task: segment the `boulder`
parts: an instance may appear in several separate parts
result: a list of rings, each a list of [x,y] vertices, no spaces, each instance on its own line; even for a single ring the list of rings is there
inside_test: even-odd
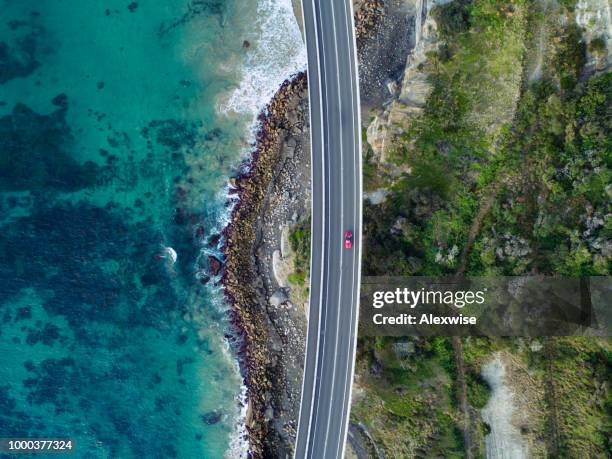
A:
[[[221,238],[221,234],[214,234],[209,237],[208,242],[209,247],[216,247],[218,244]]]
[[[212,276],[216,276],[218,275],[222,268],[222,262],[217,258],[215,256],[209,255],[208,258],[209,271]]]
[[[275,250],[272,255],[272,265],[274,277],[276,281],[280,287],[288,287],[287,278],[286,267],[280,252],[279,250]]]
[[[271,306],[277,307],[288,300],[288,297],[286,293],[283,289],[279,289],[274,292],[269,301]]]
[[[207,275],[205,275],[199,278],[199,282],[203,285],[205,285],[210,281],[210,277]]]

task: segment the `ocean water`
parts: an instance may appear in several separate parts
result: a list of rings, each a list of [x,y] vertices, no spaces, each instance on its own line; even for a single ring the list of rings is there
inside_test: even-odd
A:
[[[173,457],[190,458],[241,457],[245,453],[242,400],[244,389],[236,362],[223,336],[229,331],[219,275],[212,275],[208,256],[220,257],[218,235],[228,220],[227,182],[252,147],[255,119],[282,81],[305,66],[305,53],[289,0],[104,0],[3,0],[0,12],[0,360],[0,437],[71,437],[75,443],[75,457]]]

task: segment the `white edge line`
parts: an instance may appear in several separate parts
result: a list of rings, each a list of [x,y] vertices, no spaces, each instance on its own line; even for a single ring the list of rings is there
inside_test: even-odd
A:
[[[345,426],[341,426],[340,433],[343,438],[339,439],[337,444],[341,449],[341,459],[345,454],[345,448],[348,432],[348,424],[350,421],[350,396],[347,411],[346,422]],[[350,326],[349,343],[351,334],[353,334],[355,329],[354,324],[353,307],[355,295],[355,264],[353,263],[352,281],[351,288],[351,322]],[[344,407],[346,403],[346,385],[349,384],[349,394],[352,383],[352,376],[350,370],[352,361],[347,358],[345,372],[345,385],[343,395],[342,406]],[[343,2],[347,37],[352,35],[350,28],[352,24],[347,17],[346,2]],[[350,78],[351,96],[351,114],[354,115],[355,103],[353,77]],[[353,146],[354,148],[355,122],[354,118],[352,121]],[[357,182],[355,179],[353,187],[354,199],[357,194]],[[353,165],[359,161],[355,161],[356,153],[353,149]],[[336,459],[338,456],[338,450],[336,450]],[[341,434],[345,429],[346,435]]]
[[[313,230],[314,220],[313,216],[314,210],[314,175],[313,170],[314,164],[314,152],[312,118],[311,82],[311,74],[308,69],[308,45],[306,20],[304,4],[305,0],[300,0],[302,11],[302,22],[304,29],[304,45],[307,51],[307,74],[309,101],[309,131],[311,162],[311,233],[309,299],[309,317],[312,313],[312,300],[311,302],[313,269],[312,263],[313,259]],[[294,458],[296,453],[298,436],[300,431],[299,423],[302,421],[303,398],[306,375],[309,334],[308,332],[310,321],[310,316],[306,329],[306,336],[304,358],[304,362],[300,408],[294,448]],[[319,307],[319,318],[317,338],[317,345],[315,355],[315,378],[317,372],[318,364],[319,342],[321,311],[322,297],[318,301]],[[309,441],[311,426],[312,416],[309,416],[308,423],[308,433],[306,439],[305,456],[308,456]],[[317,57],[317,63],[319,63],[318,35],[317,28],[315,23],[314,31]],[[324,144],[323,119],[321,115],[321,123],[322,147]],[[310,405],[312,414],[312,409],[314,402],[314,385]],[[318,79],[320,84],[320,66],[317,64]],[[322,100],[321,91],[319,87],[319,92],[320,106],[322,107]],[[322,212],[323,228],[325,225],[325,212]],[[313,10],[313,19],[315,14],[314,0],[312,0]],[[325,241],[325,230],[322,233],[322,240]],[[321,269],[321,286],[323,277],[323,269]],[[325,181],[323,179],[323,192],[324,194]],[[319,289],[320,295],[322,295],[322,289]]]
[[[349,3],[351,34],[352,35],[356,83],[357,103],[357,120],[358,132],[357,130],[359,156],[357,164],[359,173],[359,196],[358,203],[359,225],[357,281],[356,289],[358,293],[357,298],[356,307],[355,323],[358,327],[359,319],[360,287],[361,281],[361,266],[362,244],[362,223],[363,219],[362,208],[362,195],[363,185],[362,162],[361,106],[357,50],[354,21],[354,8],[351,0],[343,0]],[[350,414],[352,395],[358,331],[357,326],[354,336],[349,395],[349,404],[345,424],[344,438],[342,440],[342,452],[341,457],[345,457],[346,444]]]
[[[340,320],[340,314],[342,291],[342,277],[343,255],[345,248],[339,245],[340,261],[339,284],[336,307],[336,332],[334,338],[334,347],[332,371],[332,379],[330,389],[331,392],[330,401],[333,396],[333,390],[335,383],[337,354]],[[331,7],[334,43],[334,52],[336,60],[336,80],[338,87],[337,97],[338,101],[338,111],[340,127],[342,127],[342,103],[340,93],[341,85],[339,75],[340,66],[339,63],[336,29],[334,1],[330,2]],[[343,179],[343,136],[339,134],[340,148],[340,220],[344,225],[344,207],[343,198],[344,194]],[[334,404],[330,403],[328,410],[323,451],[323,456],[326,457],[327,445],[329,434],[332,408]],[[342,225],[341,231],[345,230]]]
[[[317,354],[317,366],[316,366],[314,390],[312,395],[314,400],[317,386],[319,388],[319,396],[321,391],[320,386],[320,378],[318,384],[317,382],[319,375],[318,359],[324,366],[326,353],[326,345],[327,321],[323,322],[320,318],[317,340],[318,349]],[[325,285],[325,296],[321,295],[322,300],[320,303],[320,317],[323,310],[323,304],[325,304],[326,320],[328,315],[329,283],[323,273],[330,273],[330,257],[327,255],[327,262],[322,264],[326,269],[322,270],[321,279],[321,286]],[[331,185],[331,176],[329,173],[329,168],[325,167],[326,159],[326,142],[322,141],[323,162],[322,160],[324,183],[326,185],[328,177]],[[324,140],[328,138],[326,134],[330,132],[329,123],[323,123],[324,118],[322,115],[321,120],[321,126]],[[331,207],[327,206],[327,190],[324,186],[323,193],[324,213],[331,212]],[[321,46],[323,53],[318,62],[323,64],[324,68],[327,64],[325,56],[325,42],[321,40]],[[329,114],[328,105],[321,103],[321,114],[325,113],[326,117],[329,118]],[[322,101],[322,96],[324,92],[326,103],[329,99],[328,96],[328,85],[324,84],[324,90],[320,92]],[[316,412],[318,417],[321,397],[318,396],[315,403],[313,399],[313,406],[316,402]],[[324,221],[323,224],[323,231],[325,235],[328,228]],[[318,32],[320,23],[317,19],[315,24]],[[315,14],[315,18],[319,18],[320,8],[317,14]],[[310,425],[314,417],[311,411]],[[323,244],[323,250],[327,250],[327,245]],[[310,441],[311,428],[309,426],[309,441]],[[325,331],[321,333],[321,327],[325,327]],[[319,64],[319,82],[321,73]],[[316,436],[317,423],[314,427]],[[317,41],[317,57],[319,48]],[[324,74],[327,82],[327,76],[324,70]],[[317,12],[316,7],[313,11]],[[313,0],[313,6],[316,2]],[[319,36],[317,31],[317,37]]]

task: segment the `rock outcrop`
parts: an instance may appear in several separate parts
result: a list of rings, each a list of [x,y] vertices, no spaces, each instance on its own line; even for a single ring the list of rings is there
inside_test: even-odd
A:
[[[366,0],[356,3],[355,14],[355,22],[358,52],[361,102],[363,114],[371,108],[377,108],[383,105],[397,90],[397,84],[401,79],[406,63],[406,59],[415,42],[414,25],[415,20],[413,0],[376,1],[372,0]]]
[[[413,47],[406,59],[403,73],[398,84],[393,86],[395,90],[390,96],[390,100],[386,103],[384,108],[375,113],[367,129],[367,140],[379,162],[384,163],[388,161],[388,153],[396,138],[401,135],[409,120],[422,112],[425,102],[431,91],[431,86],[427,79],[427,74],[422,69],[423,64],[427,59],[427,54],[437,49],[438,41],[437,26],[430,12],[434,5],[444,2],[428,0],[417,0],[405,3],[410,9],[413,20]]]
[[[587,45],[587,71],[592,72],[604,72],[612,66],[612,14],[609,0],[579,0],[575,7],[576,23],[583,29],[583,37]]]

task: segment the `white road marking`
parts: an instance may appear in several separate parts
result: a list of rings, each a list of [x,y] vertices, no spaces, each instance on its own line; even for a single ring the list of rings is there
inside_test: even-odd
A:
[[[319,319],[317,329],[315,360],[315,377],[318,370],[318,358],[320,342],[319,338],[321,329],[322,288],[319,289],[318,314]],[[312,217],[314,214],[314,173],[311,173],[311,254],[310,267],[311,279],[314,272],[312,264],[313,257],[313,228],[314,220]],[[316,386],[313,387],[310,403],[310,415],[308,421],[308,425],[305,450],[305,454],[307,457],[310,444],[309,439],[312,426],[312,411],[314,404],[314,397]],[[318,38],[318,30],[315,22],[314,32],[317,58],[317,70],[318,82],[321,82],[320,62]],[[309,334],[307,328],[307,334],[305,346],[304,367],[302,385],[302,394],[303,394],[306,378],[306,363],[308,359],[308,339]],[[310,130],[311,168],[315,164],[314,157],[315,153],[312,133],[314,128],[310,124]],[[325,196],[325,157],[323,156],[321,163],[323,166],[322,180],[323,192],[322,196]],[[323,123],[323,116],[320,117],[321,135],[321,145],[324,146],[325,133]],[[320,286],[323,286],[324,265],[323,267],[323,256],[321,262],[320,277],[321,281]],[[309,123],[312,121],[312,104],[309,96]],[[320,107],[323,107],[323,102],[321,89],[319,86],[319,99]],[[324,210],[322,213],[322,222],[323,228],[325,228],[326,216]],[[301,402],[298,420],[302,418],[303,406]],[[309,315],[312,315],[312,302],[309,297]],[[307,28],[303,15],[304,34],[306,43],[306,32]],[[315,0],[311,0],[314,15],[316,15]],[[325,247],[325,230],[322,233],[322,246]],[[304,0],[301,0],[302,4],[302,11],[304,11]],[[307,66],[307,75],[310,80],[310,73]],[[309,94],[310,96],[311,86],[309,81]],[[311,288],[309,295],[313,292]]]
[[[319,342],[322,338],[322,343],[319,343],[319,349],[316,355],[317,357],[317,366],[314,373],[315,379],[315,384],[313,390],[313,396],[314,398],[318,385],[316,383],[319,373],[318,365],[319,357],[324,367],[326,348],[326,339],[327,327],[323,334],[320,333],[321,325],[324,322],[320,320],[319,335]],[[325,100],[329,100],[328,96],[327,73],[325,62],[325,41],[321,40],[321,45],[323,52],[323,58],[322,59],[326,84],[325,85],[325,92],[326,96]],[[323,122],[323,116],[322,119],[322,124],[324,131],[323,139],[327,138],[326,132],[329,132],[329,123],[325,124]],[[326,191],[323,192],[324,202],[324,215],[330,209],[325,204],[328,200],[326,198]],[[327,301],[329,293],[329,288],[325,288],[325,304],[326,306],[330,303]],[[322,144],[323,158],[323,162],[325,162],[326,154],[325,156],[326,148],[324,140]],[[330,257],[328,255],[327,260],[327,269],[325,272],[329,278]],[[319,411],[320,401],[321,397],[319,396],[316,401],[316,412],[318,415]],[[324,168],[324,177],[328,177],[329,168]],[[328,116],[327,105],[320,105]],[[322,234],[326,234],[328,229],[327,225],[323,225],[324,230]],[[319,13],[315,7],[314,15],[317,19]],[[327,284],[323,279],[322,281],[322,286]],[[323,245],[323,250],[327,249],[327,245]],[[308,440],[310,440],[310,428],[309,431],[309,435]],[[321,23],[321,21],[317,21],[317,25]],[[315,435],[316,433],[317,426],[315,426]],[[313,417],[311,412],[311,423]],[[326,277],[322,275],[322,279]],[[318,52],[318,46],[317,49],[317,56]]]
[[[326,424],[323,452],[323,458],[326,454],[330,427],[333,393],[336,375],[336,365],[338,350],[338,340],[340,321],[340,312],[342,304],[341,300],[342,296],[342,279],[343,253],[344,249],[343,244],[338,244],[340,265],[339,270],[339,283],[337,295],[336,310],[336,328],[334,336],[334,347],[332,373],[332,380],[329,389],[331,393],[328,411],[328,415],[325,420]],[[334,50],[336,61],[336,68],[334,73],[336,74],[339,123],[342,125],[342,106],[340,94],[341,83],[339,77],[339,63],[335,17],[334,3],[332,0],[331,5],[333,34],[335,43]],[[342,133],[339,133],[340,147],[340,209],[341,235],[344,230],[344,207],[343,198],[344,194],[343,177],[343,159],[344,155],[343,148],[343,138]]]
[[[360,295],[361,273],[363,217],[362,209],[363,201],[362,145],[361,126],[361,114],[360,95],[358,62],[357,49],[354,21],[353,2],[345,0],[345,9],[348,2],[349,12],[346,16],[348,20],[347,25],[352,41],[352,46],[350,52],[353,59],[354,79],[351,80],[351,84],[356,83],[356,86],[352,89],[353,97],[352,102],[356,103],[356,114],[354,120],[355,133],[358,147],[355,156],[356,174],[358,181],[358,192],[355,193],[357,214],[358,218],[358,235],[356,273],[356,279],[354,282],[354,291],[358,293],[354,304],[354,308],[355,316],[353,320],[353,325],[355,329],[353,333],[352,355],[350,361],[350,371],[347,372],[349,376],[349,405],[344,428],[344,434],[342,440],[342,450],[341,457],[344,457],[346,448],[346,437],[348,430],[348,425],[350,418],[350,404],[352,399],[352,395],[358,333],[359,314],[360,304]]]
[[[348,425],[350,418],[350,407],[352,391],[352,386],[354,362],[356,349],[356,340],[357,334],[355,330],[356,321],[352,314],[355,312],[354,304],[355,296],[355,284],[359,285],[359,280],[355,281],[355,263],[353,263],[353,279],[351,293],[351,307],[350,328],[349,341],[354,335],[355,339],[352,345],[353,349],[352,356],[352,360],[347,358],[346,362],[345,377],[346,377],[344,389],[342,407],[346,406],[346,388],[348,383],[349,393],[348,406],[344,424],[341,428],[340,432],[341,438],[337,446],[340,446],[340,456],[338,456],[338,450],[336,450],[335,457],[343,458],[345,454],[348,429]],[[353,77],[350,78],[351,92],[351,114],[353,114],[352,127],[353,138],[355,138],[356,130],[356,122],[360,123],[360,117],[354,117],[355,111]],[[346,9],[346,0],[344,1],[347,36],[351,38],[352,16]],[[356,199],[356,205],[355,207],[360,216],[360,208],[359,203],[361,199],[361,195],[357,187],[357,179],[353,184],[353,195]],[[353,147],[353,157],[354,161],[353,165],[357,168],[358,175],[360,175],[359,166],[361,159],[361,147],[356,152]],[[360,246],[361,227],[359,224],[357,231],[359,235],[355,239],[359,248]],[[349,46],[348,50],[349,54],[355,56]],[[357,264],[361,264],[359,255],[357,258]],[[355,74],[357,74],[357,67],[354,66]],[[354,46],[356,46],[354,40],[352,40]],[[357,300],[357,309],[359,304]],[[359,99],[357,104],[359,106]]]
[[[352,272],[350,324],[348,339],[353,339],[352,348],[347,349],[352,355],[352,359],[346,359],[346,369],[343,373],[345,377],[343,390],[342,407],[347,403],[347,382],[348,388],[349,405],[344,413],[343,424],[340,428],[342,447],[342,456],[344,456],[348,426],[354,369],[357,336],[356,328],[359,312],[354,310],[355,292],[359,291],[361,267],[361,236],[362,230],[361,193],[357,193],[362,189],[361,160],[361,152],[362,148],[360,130],[360,119],[359,88],[358,83],[355,91],[354,77],[358,77],[358,73],[355,35],[350,32],[353,25],[353,5],[349,2],[349,10],[350,14],[346,15],[347,11],[347,1],[344,0],[344,9],[348,38],[352,38],[352,48],[348,47],[349,55],[352,54],[353,64],[351,71],[351,105],[353,117],[352,124],[353,141],[357,140],[358,150],[353,147],[354,166],[359,180],[359,191],[357,188],[357,181],[353,182],[353,192],[355,200],[355,206],[359,220],[356,232],[357,250],[353,253],[357,255],[357,259],[353,261]],[[329,285],[323,281],[329,279],[329,253],[328,251],[327,264],[321,259],[321,270],[318,312],[319,318],[315,356],[315,379],[310,402],[310,416],[308,420],[308,425],[305,449],[306,457],[311,447],[310,441],[312,429],[313,413],[317,412],[317,423],[314,427],[315,437],[323,421],[318,417],[320,397],[317,397],[316,406],[316,411],[313,411],[315,394],[318,386],[321,393],[319,373],[322,369],[318,365],[320,357],[323,366],[325,361],[327,328],[322,336],[321,329],[327,325],[321,320],[323,309],[323,285],[326,286],[325,300],[329,299]],[[325,69],[323,73],[327,76],[328,70],[325,64],[325,42],[323,41],[319,44],[320,10],[317,12],[316,0],[311,0],[315,22],[315,39],[317,59],[318,81],[321,82],[321,66]],[[338,305],[336,309],[336,328],[332,374],[331,399],[333,400],[333,388],[336,376],[336,359],[338,348],[338,342],[340,315],[340,301],[342,289],[342,283],[343,249],[341,245],[335,249],[340,249],[340,283],[338,293]],[[327,247],[328,233],[326,214],[332,208],[325,205],[329,200],[325,199],[328,191],[327,183],[328,177],[331,181],[331,174],[326,176],[326,155],[323,155],[321,164],[323,172],[323,209],[322,222],[324,230],[322,236],[322,240],[324,251]],[[340,211],[341,231],[344,232],[344,205],[343,201],[344,191],[343,177],[344,167],[343,137],[340,135],[340,197]],[[340,122],[342,122],[339,72],[338,46],[334,7],[332,2],[332,23],[335,45],[334,51],[336,56],[336,79],[338,86],[338,94]],[[320,120],[322,149],[326,151],[326,139],[328,139],[329,126],[325,126],[323,113]],[[325,438],[323,456],[326,456],[332,408],[330,403],[325,426]],[[319,101],[322,109],[328,117],[328,107],[323,104],[323,94],[319,85]],[[314,146],[311,126],[310,138],[311,142],[311,159],[314,166]],[[314,273],[312,261],[315,248],[311,244],[311,274]],[[308,335],[306,341],[305,361],[308,361]],[[357,116],[355,119],[355,92],[357,93]],[[311,199],[311,212],[314,216],[314,199]],[[309,104],[309,114],[312,121],[312,104]],[[330,303],[326,301],[326,320]],[[300,408],[300,419],[302,419],[304,403]],[[327,77],[326,79],[325,92],[328,101]],[[311,193],[314,198],[314,187],[311,180]],[[304,390],[306,379],[302,380],[302,391]],[[338,443],[336,443],[335,454],[337,458]],[[359,307],[359,297],[357,296],[356,306]],[[319,52],[320,45],[323,55],[322,59]],[[314,236],[314,228],[311,224],[311,231]],[[336,237],[330,234],[332,241]],[[307,28],[304,23],[305,36]],[[306,367],[304,367],[304,377],[306,374]],[[311,308],[309,314],[313,316]],[[327,271],[323,270],[327,265]],[[325,271],[327,276],[322,275]]]

